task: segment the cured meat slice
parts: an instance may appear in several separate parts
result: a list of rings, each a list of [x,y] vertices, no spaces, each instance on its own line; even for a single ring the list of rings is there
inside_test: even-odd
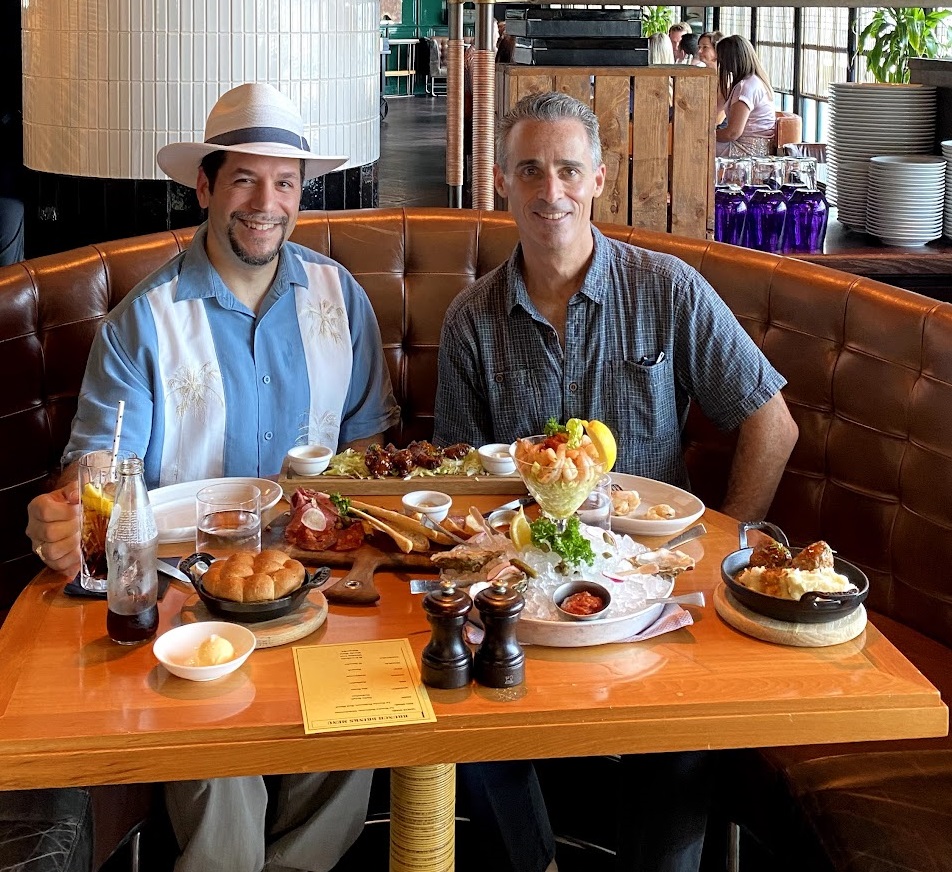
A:
[[[291,498],[291,519],[285,530],[285,539],[294,546],[302,550],[313,551],[335,550],[339,551],[354,550],[363,544],[364,534],[362,525],[347,518],[342,518],[335,505],[327,494],[300,487]],[[323,514],[324,522],[323,529],[317,529],[312,516],[314,509]]]

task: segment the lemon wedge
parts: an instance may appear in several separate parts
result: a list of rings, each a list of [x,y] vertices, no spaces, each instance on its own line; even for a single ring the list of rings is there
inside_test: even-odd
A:
[[[111,497],[103,492],[98,486],[92,483],[87,483],[84,487],[82,494],[82,503],[88,509],[109,518],[111,515],[113,507],[113,501]]]
[[[602,422],[594,419],[583,423],[585,430],[595,447],[603,466],[603,471],[607,474],[613,467],[617,458],[617,444],[614,436],[609,428]]]
[[[530,525],[521,507],[517,515],[514,517],[509,530],[510,539],[517,548],[522,549],[529,547],[532,543],[532,538]]]

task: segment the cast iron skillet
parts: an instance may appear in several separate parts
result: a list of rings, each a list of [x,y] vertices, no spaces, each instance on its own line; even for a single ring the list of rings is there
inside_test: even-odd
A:
[[[240,603],[220,598],[209,594],[202,585],[202,577],[215,559],[212,555],[200,551],[182,559],[179,564],[179,569],[189,576],[200,598],[210,612],[221,617],[243,623],[255,623],[281,617],[297,608],[312,589],[319,588],[328,580],[331,571],[329,567],[321,567],[314,570],[305,569],[305,577],[301,586],[286,596],[271,601],[248,603]]]
[[[738,601],[751,610],[767,617],[789,622],[816,623],[831,621],[849,615],[866,599],[869,589],[868,579],[859,568],[834,555],[834,570],[849,579],[855,589],[850,591],[833,593],[811,591],[804,593],[800,600],[790,600],[761,593],[738,583],[735,578],[740,572],[748,567],[753,548],[747,546],[747,531],[751,529],[763,530],[789,548],[789,542],[782,530],[768,522],[747,522],[739,525],[739,539],[740,549],[726,556],[722,563],[722,577],[732,594]],[[791,549],[794,556],[799,549]]]

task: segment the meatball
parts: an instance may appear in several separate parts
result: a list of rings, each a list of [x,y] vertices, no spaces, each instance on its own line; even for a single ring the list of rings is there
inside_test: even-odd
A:
[[[771,539],[767,543],[759,545],[753,549],[750,560],[749,565],[754,567],[779,568],[789,566],[791,559],[791,553],[783,544]]]
[[[821,540],[811,544],[804,548],[793,558],[791,566],[796,569],[810,571],[834,568],[834,560],[833,551],[827,543]]]
[[[364,460],[370,474],[377,478],[384,477],[391,471],[392,465],[391,457],[388,451],[377,443],[374,443],[367,448],[365,453]]]
[[[467,456],[472,450],[472,446],[466,443],[456,443],[449,446],[443,450],[443,454],[448,458],[452,460],[461,460]]]

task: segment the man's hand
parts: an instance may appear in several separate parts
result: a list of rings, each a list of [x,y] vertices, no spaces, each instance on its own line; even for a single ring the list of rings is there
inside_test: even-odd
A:
[[[740,425],[737,445],[731,469],[726,496],[720,511],[739,520],[762,520],[768,511],[786,464],[798,437],[798,430],[779,391]]]
[[[26,533],[31,540],[34,551],[49,568],[72,577],[79,572],[81,561],[80,548],[81,514],[78,482],[73,481],[60,488],[32,499],[28,507],[29,520]]]

